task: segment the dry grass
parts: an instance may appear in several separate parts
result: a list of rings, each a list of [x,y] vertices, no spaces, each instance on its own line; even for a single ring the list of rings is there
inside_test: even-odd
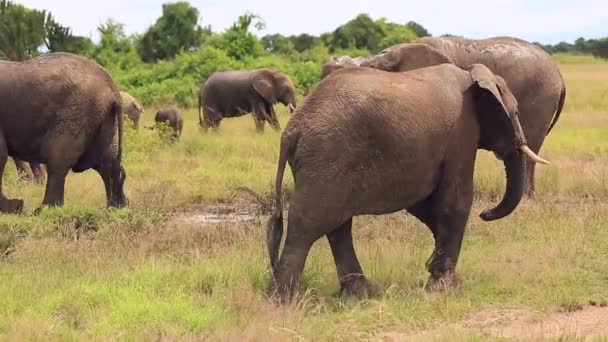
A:
[[[126,188],[133,205],[127,209],[111,211],[103,210],[104,194],[100,178],[93,172],[68,176],[65,208],[44,211],[41,216],[0,216],[0,267],[0,339],[17,340],[113,339],[260,340],[351,340],[355,339],[484,340],[492,336],[481,330],[461,330],[462,323],[482,312],[514,307],[527,312],[550,313],[577,309],[590,302],[600,303],[608,301],[608,214],[608,104],[607,93],[608,64],[578,65],[570,64],[561,66],[568,84],[568,104],[559,124],[548,139],[542,152],[554,165],[538,168],[538,199],[524,202],[509,218],[488,224],[476,217],[502,193],[504,178],[500,165],[489,153],[481,152],[475,180],[478,192],[458,267],[463,283],[459,288],[442,293],[428,293],[421,288],[427,276],[424,264],[432,249],[431,233],[413,218],[402,213],[376,217],[362,217],[355,220],[355,247],[367,275],[385,290],[379,297],[361,301],[336,297],[338,282],[327,242],[319,241],[313,248],[303,276],[301,299],[286,308],[272,305],[263,294],[269,276],[264,240],[264,216],[248,222],[211,224],[190,223],[174,218],[182,212],[213,204],[239,205],[253,201],[250,196],[234,190],[242,186],[268,195],[275,173],[279,134],[269,129],[263,136],[256,135],[251,117],[224,121],[220,133],[201,135],[196,125],[196,112],[187,110],[184,135],[179,145],[163,146],[152,132],[129,133],[125,161],[128,176]],[[38,206],[44,188],[18,181],[10,168],[5,190],[12,197],[24,197],[29,210]],[[280,118],[284,125],[288,117],[283,111]],[[291,179],[287,172],[286,182],[291,188]]]

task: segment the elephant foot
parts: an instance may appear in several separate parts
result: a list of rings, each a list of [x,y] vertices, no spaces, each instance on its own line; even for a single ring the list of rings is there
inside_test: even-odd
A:
[[[431,275],[427,283],[426,289],[431,292],[445,291],[449,289],[458,287],[461,283],[459,278],[454,271],[450,270],[440,275]]]
[[[364,275],[359,274],[357,275],[352,275],[347,277],[341,281],[341,285],[340,296],[349,296],[361,298],[367,298],[376,296],[380,292],[380,288],[369,281]]]
[[[9,199],[3,198],[1,199],[0,200],[0,212],[7,213],[18,213],[22,212],[24,205],[24,204],[23,200],[17,199]]]

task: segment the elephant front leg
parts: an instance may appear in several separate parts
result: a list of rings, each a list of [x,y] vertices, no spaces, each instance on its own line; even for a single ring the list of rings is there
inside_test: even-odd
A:
[[[10,199],[6,198],[3,192],[2,186],[4,170],[8,159],[8,151],[4,135],[0,133],[0,211],[7,213],[20,212],[23,208],[23,200],[14,199]]]
[[[254,115],[254,119],[255,123],[256,132],[261,134],[262,133],[264,132],[265,125],[265,121],[264,119],[260,119],[257,115]]]
[[[48,167],[48,175],[45,193],[42,205],[51,207],[54,206],[62,206],[64,202],[65,180],[68,170],[64,168],[54,168]]]
[[[265,109],[266,109],[267,113],[269,113],[268,117],[268,121],[272,128],[276,131],[280,131],[280,124],[276,113],[272,105],[268,104]]]
[[[339,280],[341,285],[340,294],[342,295],[366,297],[373,296],[378,292],[378,288],[371,284],[363,274],[362,269],[355,253],[352,236],[352,218],[327,235],[327,236],[336,265]]]

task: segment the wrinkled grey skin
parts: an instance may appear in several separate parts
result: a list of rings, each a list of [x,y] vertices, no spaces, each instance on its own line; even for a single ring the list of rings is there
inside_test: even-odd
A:
[[[158,125],[158,123],[166,123],[173,131],[173,137],[178,141],[182,133],[183,125],[183,119],[180,111],[176,108],[168,108],[158,111],[155,116],[155,121]]]
[[[349,56],[341,56],[337,57],[333,56],[322,66],[321,80],[328,76],[330,74],[338,70],[345,68],[352,67],[356,67],[361,65],[361,63],[365,62],[367,59],[363,57],[357,57],[353,58]]]
[[[205,132],[209,127],[217,129],[223,118],[237,117],[249,113],[253,114],[257,132],[263,132],[266,120],[277,132],[280,127],[273,105],[279,102],[287,106],[293,106],[292,111],[297,106],[293,82],[288,76],[273,68],[265,68],[248,71],[218,71],[211,75],[200,89],[199,98],[199,123]]]
[[[518,101],[522,126],[530,147],[535,153],[539,152],[546,136],[558,121],[565,102],[566,90],[562,76],[552,57],[534,44],[519,39],[508,37],[501,37],[479,40],[474,40],[450,37],[424,37],[410,44],[400,44],[387,49],[368,61],[363,62],[362,66],[370,67],[388,71],[405,71],[448,62],[464,68],[474,63],[484,64],[496,74],[504,78]],[[535,163],[529,162],[526,168],[526,179],[525,192],[527,196],[533,196],[535,189],[534,179]]]
[[[0,183],[8,156],[32,163],[45,164],[48,174],[43,205],[58,206],[63,204],[65,179],[68,171],[81,172],[92,168],[100,174],[104,182],[108,206],[119,207],[128,203],[123,187],[126,174],[121,164],[123,118],[120,95],[113,81],[105,69],[90,60],[68,53],[51,53],[23,62],[0,62]],[[0,188],[0,210],[6,212],[22,210],[23,200],[6,199]]]
[[[15,164],[18,173],[20,177],[30,180],[35,181],[36,183],[43,184],[45,176],[44,166],[38,163],[28,163],[18,159],[12,158]]]
[[[133,96],[126,92],[122,91],[120,93],[121,96],[123,111],[132,123],[134,128],[137,130],[139,129],[139,123],[144,112],[144,108]]]
[[[428,226],[435,239],[435,250],[427,264],[432,284],[454,284],[455,269],[473,198],[473,174],[477,149],[491,150],[501,157],[506,167],[507,185],[503,200],[494,208],[480,214],[484,220],[495,220],[509,215],[517,206],[523,194],[524,157],[518,148],[526,145],[518,118],[517,102],[504,81],[482,65],[474,64],[468,72],[449,63],[405,73],[393,73],[367,68],[347,68],[333,73],[320,83],[293,114],[282,135],[276,179],[276,199],[275,210],[268,223],[268,247],[272,271],[271,292],[276,291],[284,299],[290,299],[295,291],[309,251],[314,242],[325,235],[328,239],[335,260],[342,294],[371,294],[374,290],[364,275],[354,250],[351,230],[352,218],[359,215],[381,215],[405,209]],[[283,229],[281,194],[284,171],[287,161],[291,168],[295,185],[289,208],[287,235],[282,255],[278,258]]]

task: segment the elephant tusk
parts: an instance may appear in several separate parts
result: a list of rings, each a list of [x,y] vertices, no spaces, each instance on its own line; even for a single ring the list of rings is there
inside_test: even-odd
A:
[[[288,105],[288,109],[291,110],[289,111],[293,113],[295,110],[296,109],[294,105],[290,103]]]
[[[537,155],[526,145],[521,145],[519,148],[522,152],[535,162],[538,163],[549,165],[551,163]]]

